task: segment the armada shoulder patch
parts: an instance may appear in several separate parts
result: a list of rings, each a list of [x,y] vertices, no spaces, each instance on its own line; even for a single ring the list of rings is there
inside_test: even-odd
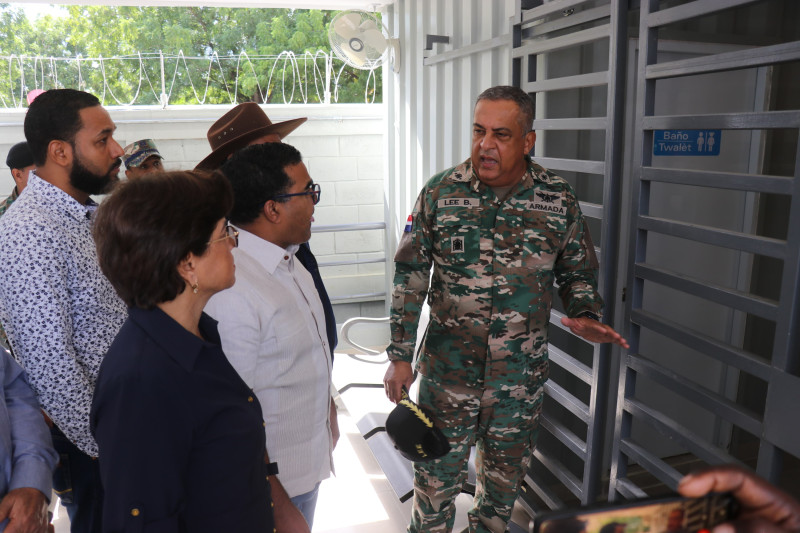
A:
[[[566,214],[562,194],[536,190],[534,200],[531,207],[535,210],[564,215]]]
[[[480,206],[480,200],[475,198],[465,197],[461,198],[455,197],[450,198],[444,198],[437,201],[437,208],[456,207],[462,207],[475,208]]]

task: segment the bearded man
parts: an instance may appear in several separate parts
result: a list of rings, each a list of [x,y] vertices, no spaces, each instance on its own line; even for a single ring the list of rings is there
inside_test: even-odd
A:
[[[31,173],[25,193],[9,209],[0,221],[0,321],[5,326],[14,355],[24,368],[50,425],[54,445],[61,459],[53,477],[54,489],[67,509],[73,533],[101,532],[102,491],[97,460],[98,448],[89,428],[89,412],[98,371],[103,357],[127,315],[126,307],[100,270],[91,231],[93,212],[97,205],[89,196],[108,192],[117,181],[123,150],[113,137],[115,125],[96,97],[88,93],[70,89],[46,91],[34,100],[26,114],[24,130],[37,170]]]

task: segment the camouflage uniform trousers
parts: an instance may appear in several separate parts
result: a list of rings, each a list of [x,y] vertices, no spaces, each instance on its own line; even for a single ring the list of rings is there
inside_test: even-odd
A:
[[[476,444],[476,490],[473,506],[468,515],[470,532],[504,532],[536,442],[543,397],[543,386],[548,374],[548,362],[544,361],[535,371],[536,379],[524,384],[494,386],[489,382],[481,389],[441,384],[425,376],[420,376],[418,404],[434,414],[440,427],[450,443],[452,451],[444,457],[427,463],[415,463],[414,496],[409,532],[451,532],[455,517],[455,500],[467,479],[470,448]]]

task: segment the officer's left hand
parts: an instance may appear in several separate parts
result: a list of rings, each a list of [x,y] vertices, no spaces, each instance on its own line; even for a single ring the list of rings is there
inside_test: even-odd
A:
[[[384,385],[387,398],[392,402],[396,404],[402,400],[402,387],[409,389],[414,380],[414,375],[411,363],[404,361],[394,360],[390,362],[384,377]]]
[[[610,326],[587,317],[569,318],[565,317],[561,319],[562,324],[570,329],[575,334],[591,342],[602,343],[612,343],[617,344],[627,349],[629,346],[626,340]]]

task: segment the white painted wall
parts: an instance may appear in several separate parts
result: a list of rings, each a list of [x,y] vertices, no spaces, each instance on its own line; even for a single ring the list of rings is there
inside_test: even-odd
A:
[[[263,107],[273,123],[306,115],[310,119],[284,140],[299,149],[313,179],[322,185],[322,198],[315,211],[315,226],[384,221],[384,110],[381,104],[339,104],[335,105],[271,105]],[[114,138],[123,146],[138,139],[153,138],[165,159],[164,164],[167,169],[189,169],[211,152],[205,134],[215,120],[229,110],[232,106],[175,106],[164,110],[155,107],[107,108],[118,127]],[[311,238],[311,246],[320,263],[367,258],[384,257],[384,230],[352,232],[316,233]],[[385,263],[324,267],[321,272],[332,299],[354,294],[381,292],[385,290]],[[0,199],[10,193],[14,185],[5,163],[6,152],[14,144],[24,139],[23,127],[24,110],[0,110]],[[357,299],[335,305],[337,323],[353,316],[383,316],[386,312],[384,298]]]

